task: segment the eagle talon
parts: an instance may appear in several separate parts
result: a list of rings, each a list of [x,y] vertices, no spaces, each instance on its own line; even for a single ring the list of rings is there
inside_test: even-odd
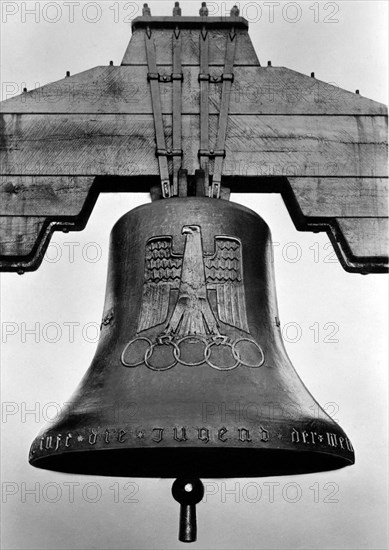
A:
[[[173,338],[173,334],[163,333],[161,335],[156,338],[158,344],[163,345],[163,344],[172,342]]]
[[[219,336],[214,336],[212,337],[212,341],[218,346],[223,344],[227,344],[229,341],[228,337],[224,335],[217,335]]]

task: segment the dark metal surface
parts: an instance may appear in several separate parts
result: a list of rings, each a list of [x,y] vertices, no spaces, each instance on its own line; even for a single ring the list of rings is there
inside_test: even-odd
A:
[[[171,189],[170,185],[168,164],[167,157],[167,151],[165,139],[163,121],[159,82],[160,77],[156,62],[156,56],[154,40],[151,31],[145,33],[145,41],[148,65],[148,80],[150,84],[153,111],[156,141],[156,146],[161,182],[162,196],[166,198],[171,196]]]
[[[195,542],[197,538],[196,504],[200,502],[204,495],[204,487],[201,481],[202,480],[190,478],[179,478],[173,483],[172,490],[172,494],[175,500],[180,503],[179,540],[182,542]]]
[[[208,194],[209,174],[209,156],[202,154],[208,152],[209,152],[209,84],[210,80],[209,71],[209,34],[204,26],[199,34],[200,72],[198,76],[200,93],[200,147],[199,152],[200,168],[205,172],[205,193]]]
[[[182,35],[178,27],[173,33],[172,38],[173,62],[173,71],[172,75],[173,81],[173,113],[172,134],[173,150],[181,152],[182,157],[182,88],[183,77],[181,59],[182,51]],[[173,157],[172,175],[173,179],[173,195],[178,197],[179,179],[179,171],[181,167],[182,161],[181,157]],[[174,8],[180,10],[179,5]]]
[[[354,462],[353,448],[342,429],[323,411],[300,380],[284,349],[278,320],[270,232],[265,222],[251,210],[227,201],[188,197],[155,202],[135,209],[121,218],[113,228],[105,305],[101,335],[95,358],[62,417],[37,437],[31,448],[30,461],[34,466],[67,472],[122,476],[173,477],[238,477],[296,474],[340,468]]]
[[[237,40],[234,27],[233,26],[227,39],[226,54],[224,71],[222,77],[223,82],[220,111],[218,125],[216,147],[216,151],[223,151],[224,155],[220,156],[216,156],[212,184],[212,188],[210,196],[218,198],[220,197],[222,175],[223,169],[223,165],[225,154],[225,144],[227,132],[228,118],[228,112],[231,94],[231,88],[234,77],[234,63]]]

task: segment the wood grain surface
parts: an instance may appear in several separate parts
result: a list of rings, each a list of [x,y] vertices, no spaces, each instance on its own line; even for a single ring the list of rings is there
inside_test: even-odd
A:
[[[192,176],[199,167],[200,127],[200,33],[208,32],[209,53],[209,146],[215,148],[221,102],[222,81],[227,44],[232,31],[237,41],[233,82],[231,87],[223,169],[223,180],[236,192],[250,188],[254,192],[281,192],[297,228],[306,231],[327,231],[344,269],[353,272],[381,272],[387,270],[387,195],[387,110],[384,105],[284,67],[261,67],[247,32],[247,22],[238,17],[234,20],[211,18],[157,18],[135,19],[132,37],[120,66],[99,66],[4,101],[0,107],[0,269],[8,271],[32,270],[38,268],[53,230],[81,230],[85,225],[100,191],[146,191],[158,182],[159,168],[157,160],[154,122],[144,36],[148,25],[155,45],[166,148],[172,148],[173,83],[169,81],[173,70],[173,33],[178,25],[182,47],[182,167]],[[213,174],[215,160],[209,159],[209,171]],[[168,161],[171,176],[173,162]]]

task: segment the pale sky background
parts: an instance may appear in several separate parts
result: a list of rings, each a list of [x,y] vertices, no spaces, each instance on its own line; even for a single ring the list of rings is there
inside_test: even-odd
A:
[[[348,274],[333,257],[327,235],[297,232],[279,195],[234,195],[232,200],[256,210],[270,225],[275,243],[275,265],[279,307],[288,354],[302,379],[319,403],[336,418],[354,445],[357,464],[342,470],[301,476],[245,480],[225,480],[207,486],[208,498],[198,506],[198,541],[191,547],[234,549],[387,549],[387,276]],[[177,541],[178,505],[170,495],[171,480],[155,480],[75,476],[35,469],[28,464],[28,451],[32,441],[40,429],[70,397],[92,359],[96,346],[96,326],[100,323],[105,291],[109,233],[116,220],[127,211],[150,200],[147,195],[107,195],[100,196],[84,232],[54,235],[45,260],[37,273],[1,275],[3,345],[2,351],[2,441],[2,548],[7,549],[167,549],[184,547]],[[274,66],[284,66],[326,81],[381,102],[387,102],[387,1],[302,2],[297,2],[302,18],[294,24],[282,18],[283,1],[274,7],[274,22],[270,22],[266,2],[239,2],[244,16],[250,20],[250,34],[262,65],[270,58]],[[119,65],[130,37],[130,24],[124,22],[142,3],[101,1],[101,19],[97,24],[83,20],[81,6],[75,6],[74,23],[69,22],[69,11],[62,2],[39,2],[40,21],[21,12],[35,3],[2,1],[2,8],[16,13],[2,18],[1,31],[3,92],[60,80],[68,69],[72,74],[113,61]],[[154,16],[170,14],[173,2],[149,2]],[[233,2],[209,2],[216,15],[225,15]],[[200,2],[180,2],[185,15],[197,15]],[[269,498],[268,482],[276,482],[273,499]],[[58,22],[44,22],[44,13],[53,20],[57,13]],[[69,337],[69,323],[74,323],[74,338]],[[24,333],[36,325],[37,336]],[[332,343],[324,341],[338,327]],[[7,337],[4,331],[13,327],[16,333]],[[301,500],[292,503],[297,489]],[[310,327],[319,327],[318,338]],[[92,5],[87,17],[95,17]],[[36,415],[24,413],[35,407]],[[75,497],[69,497],[72,482]],[[25,492],[35,488],[36,496]]]

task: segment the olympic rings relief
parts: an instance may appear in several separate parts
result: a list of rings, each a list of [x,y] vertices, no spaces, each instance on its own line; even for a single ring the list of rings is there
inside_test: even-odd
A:
[[[188,335],[175,342],[171,336],[164,335],[157,338],[154,344],[148,337],[138,337],[130,341],[125,347],[121,355],[121,362],[125,367],[134,368],[144,364],[153,371],[163,371],[171,369],[179,363],[189,367],[197,367],[204,363],[217,370],[224,371],[230,371],[241,365],[250,368],[258,368],[262,366],[265,360],[264,353],[260,345],[250,338],[242,338],[232,341],[225,337],[213,337],[211,341],[205,337]],[[199,343],[202,347],[201,356],[192,361],[183,358],[185,345],[197,347],[190,352],[199,352]],[[163,356],[170,351],[170,357],[168,361]],[[155,363],[156,359],[159,365]],[[218,355],[220,356],[217,362]]]

